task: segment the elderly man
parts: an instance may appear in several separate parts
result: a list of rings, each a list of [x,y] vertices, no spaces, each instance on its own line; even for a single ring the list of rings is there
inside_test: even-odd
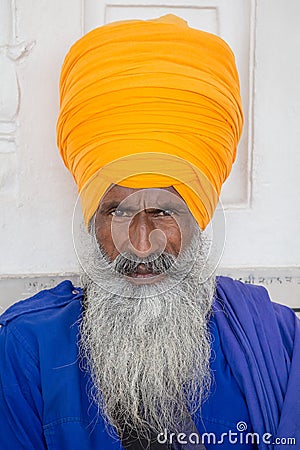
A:
[[[59,149],[79,188],[85,223],[91,239],[81,262],[83,267],[82,288],[75,288],[69,280],[9,308],[1,317],[0,344],[0,383],[1,449],[181,449],[250,449],[293,448],[300,437],[299,361],[300,329],[295,315],[287,308],[271,302],[264,288],[246,285],[224,277],[215,277],[208,261],[208,246],[203,233],[215,210],[222,184],[230,172],[243,123],[238,78],[233,55],[226,43],[216,36],[189,28],[182,19],[169,15],[156,20],[118,22],[93,30],[74,44],[65,60],[61,77],[61,109],[57,127]]]

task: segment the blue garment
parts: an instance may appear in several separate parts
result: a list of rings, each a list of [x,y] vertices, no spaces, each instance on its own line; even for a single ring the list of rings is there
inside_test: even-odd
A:
[[[214,305],[216,322],[220,335],[220,339],[225,356],[242,392],[245,396],[252,425],[255,431],[262,437],[264,433],[269,433],[273,436],[265,442],[260,442],[259,450],[273,449],[279,450],[300,448],[300,322],[294,312],[285,306],[270,302],[268,293],[263,287],[244,284],[225,277],[219,277],[217,295],[219,300]],[[295,443],[288,444],[287,438],[295,438]],[[268,441],[275,444],[268,445]]]
[[[0,440],[0,450],[21,449],[89,450],[94,449],[105,450],[122,449],[120,441],[107,433],[102,418],[97,415],[96,407],[88,400],[87,387],[90,382],[88,375],[79,369],[77,341],[78,335],[78,323],[82,310],[82,293],[80,289],[75,289],[70,281],[65,281],[53,289],[43,291],[31,298],[13,305],[0,317]],[[293,345],[298,326],[290,310],[270,302],[264,289],[239,283],[227,278],[219,277],[213,316],[210,325],[213,338],[213,356],[211,366],[215,379],[209,398],[193,418],[199,433],[215,433],[216,439],[221,441],[222,433],[237,432],[242,422],[248,431],[269,431],[282,437],[294,437],[299,420],[289,416],[291,411],[295,417],[299,416],[299,398],[294,400],[295,389],[299,389],[299,382],[295,372],[299,349],[296,344],[292,355]],[[208,450],[250,449],[257,447],[240,443],[233,446],[223,434],[223,444],[215,445],[211,435],[203,442]],[[260,449],[273,447],[260,445]],[[272,370],[276,367],[277,374]],[[237,433],[240,439],[242,433]]]

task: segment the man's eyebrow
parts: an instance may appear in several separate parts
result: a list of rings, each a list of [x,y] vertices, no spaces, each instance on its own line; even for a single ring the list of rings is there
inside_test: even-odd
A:
[[[98,211],[101,213],[105,213],[115,209],[118,208],[121,210],[131,211],[135,211],[138,210],[138,207],[127,203],[122,200],[118,201],[116,200],[112,200],[110,201],[106,201],[99,205],[99,207]]]
[[[157,199],[154,206],[154,204],[145,208],[151,210],[162,210],[174,209],[178,211],[188,211],[188,209],[184,202],[179,202],[167,200],[161,200]],[[101,214],[112,210],[118,207],[128,210],[136,210],[135,205],[130,205],[125,202],[122,206],[123,199],[119,201],[117,200],[111,200],[105,201],[99,205],[99,209],[98,210]]]
[[[103,212],[108,211],[119,206],[121,202],[116,200],[110,200],[112,201],[108,201],[101,203],[100,204],[98,210],[99,212]]]
[[[155,208],[158,209],[164,210],[173,209],[180,211],[184,211],[188,210],[188,209],[185,203],[181,201],[178,202],[174,201],[170,200],[172,201],[165,200],[161,201],[158,200]]]

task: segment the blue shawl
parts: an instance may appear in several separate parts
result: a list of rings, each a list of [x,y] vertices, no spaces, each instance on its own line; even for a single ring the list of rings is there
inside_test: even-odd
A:
[[[231,368],[232,372],[245,396],[251,421],[254,431],[260,435],[259,450],[284,450],[300,448],[300,322],[292,310],[284,306],[271,302],[267,290],[263,287],[240,283],[226,277],[217,277],[217,293],[214,308],[215,319],[220,335],[222,349]],[[270,444],[262,442],[263,433],[269,433],[273,436],[269,440]],[[291,437],[296,439],[296,445],[287,445],[284,440]],[[276,438],[282,439],[281,444],[276,442]]]

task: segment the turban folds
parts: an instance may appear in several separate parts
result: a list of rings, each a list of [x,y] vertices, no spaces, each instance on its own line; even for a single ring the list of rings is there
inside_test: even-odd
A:
[[[241,134],[243,121],[238,76],[232,51],[223,40],[212,34],[190,28],[184,20],[172,15],[168,15],[157,19],[147,21],[135,20],[112,23],[95,29],[85,35],[72,46],[63,63],[60,84],[60,113],[57,125],[57,140],[61,155],[77,184],[81,199],[84,218],[87,225],[96,210],[103,195],[111,184],[135,188],[159,188],[173,186],[182,197],[202,229],[207,226],[216,207],[223,182],[229,174],[236,155],[236,148]]]

